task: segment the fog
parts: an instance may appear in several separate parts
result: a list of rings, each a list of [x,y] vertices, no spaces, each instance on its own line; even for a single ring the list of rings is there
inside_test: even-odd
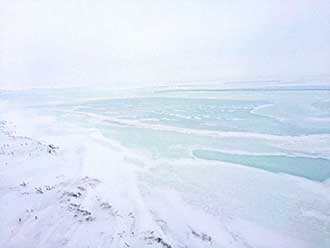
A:
[[[188,82],[216,80],[279,79],[325,76],[330,75],[330,2],[325,0],[260,1],[255,0],[221,1],[170,1],[149,0],[131,1],[82,1],[59,0],[55,1],[21,0],[0,0],[0,88],[44,87],[97,86],[122,87],[167,84],[175,84]]]

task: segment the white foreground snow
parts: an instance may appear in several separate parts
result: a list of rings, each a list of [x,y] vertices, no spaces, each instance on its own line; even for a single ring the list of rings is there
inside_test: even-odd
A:
[[[137,157],[129,156],[123,147],[110,143],[95,132],[85,134],[75,131],[52,132],[48,141],[18,135],[12,123],[0,121],[0,248],[19,247],[173,247],[295,247],[330,247],[330,195],[329,185],[288,176],[275,174],[241,166],[218,166],[224,163],[202,162],[180,161],[180,164],[163,166],[144,161]]]
[[[147,206],[147,199],[142,199],[132,171],[134,166],[125,161],[125,156],[119,149],[111,147],[99,139],[93,139],[87,140],[77,135],[73,135],[65,140],[65,147],[58,147],[26,137],[16,135],[13,127],[6,122],[1,122],[0,141],[0,247],[176,247],[200,247],[221,246],[216,237],[212,237],[202,231],[209,229],[208,223],[203,223],[190,219],[192,209],[184,208],[184,203],[175,200],[175,194],[159,195],[160,200],[159,209],[153,209]],[[176,222],[175,226],[169,227],[167,221],[161,218],[162,210],[170,222]],[[229,244],[233,238],[221,235],[225,240],[220,241]],[[201,214],[196,212],[196,218]],[[219,229],[219,233],[224,232]]]

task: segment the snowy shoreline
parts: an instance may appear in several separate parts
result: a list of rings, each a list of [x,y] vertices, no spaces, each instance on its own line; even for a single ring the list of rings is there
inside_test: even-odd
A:
[[[71,151],[66,151],[67,147],[60,147],[35,140],[29,137],[17,135],[14,127],[7,122],[1,121],[0,126],[0,161],[1,167],[0,174],[2,179],[0,183],[0,209],[1,213],[0,222],[0,247],[7,247],[146,247],[185,247],[184,245],[191,247],[206,247],[213,246],[217,241],[207,234],[191,228],[190,233],[184,233],[187,237],[186,244],[181,243],[169,234],[164,220],[157,218],[155,213],[150,209],[146,209],[134,181],[122,162],[123,157],[111,158],[111,164],[121,163],[121,168],[113,168],[110,173],[106,173],[110,166],[99,170],[107,161],[95,160],[95,154],[91,157],[82,149]],[[103,145],[88,143],[95,148],[94,152],[107,152]]]
[[[153,164],[156,162],[136,157],[123,147],[106,139],[97,132],[86,133],[85,129],[80,130],[73,128],[65,129],[53,120],[48,120],[43,123],[28,123],[26,115],[19,112],[20,121],[14,122],[0,121],[0,128],[0,229],[0,246],[5,248],[10,247],[185,247],[289,247],[326,247],[330,240],[326,238],[330,224],[329,202],[329,183],[316,183],[305,179],[271,173],[237,165],[221,166],[225,163],[197,160],[194,165],[189,161],[178,161],[165,167]],[[175,177],[178,185],[172,186],[162,182],[162,176]],[[265,223],[264,219],[274,218],[274,222]],[[205,174],[203,178],[194,179],[201,173]],[[211,185],[223,185],[219,189]],[[216,202],[220,199],[226,206]],[[271,217],[264,216],[260,212],[264,212]],[[239,183],[235,183],[235,178],[239,178]],[[46,129],[49,135],[42,134]],[[287,229],[278,232],[283,226]],[[293,227],[299,228],[288,232]],[[35,139],[34,133],[40,135]],[[25,130],[29,136],[24,136]]]

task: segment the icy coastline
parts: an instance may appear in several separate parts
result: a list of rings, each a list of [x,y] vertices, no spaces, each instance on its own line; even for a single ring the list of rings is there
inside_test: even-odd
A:
[[[270,173],[259,172],[263,175],[256,177],[256,185],[263,181],[265,190],[260,190],[261,201],[268,199],[275,204],[287,199],[283,206],[269,206],[265,208],[278,210],[269,213],[277,219],[284,213],[297,220],[291,220],[306,226],[300,230],[313,231],[308,228],[319,228],[324,225],[323,233],[318,233],[320,239],[318,244],[309,242],[296,234],[276,232],[264,227],[262,223],[253,223],[235,216],[235,212],[216,214],[210,211],[212,206],[219,209],[223,206],[213,206],[217,202],[206,198],[199,199],[210,207],[204,210],[201,204],[194,204],[194,196],[188,197],[194,191],[188,188],[184,191],[175,187],[164,187],[155,172],[156,183],[150,183],[146,171],[155,169],[138,165],[138,159],[128,158],[125,150],[95,135],[88,138],[77,133],[65,134],[66,139],[57,136],[60,146],[17,134],[12,123],[2,121],[0,125],[0,177],[0,208],[1,214],[0,247],[216,247],[325,247],[329,242],[325,235],[329,232],[329,216],[326,207],[330,202],[328,195],[329,189],[326,185],[309,182],[303,183],[299,180],[283,177],[286,187],[309,194],[296,196],[286,192],[278,202],[271,193],[268,198],[264,194],[273,183],[274,176]],[[232,186],[223,187],[217,194],[223,193],[228,205],[233,205],[233,201],[237,201],[241,186],[249,188],[249,181],[254,177],[251,169],[238,168],[246,174],[246,179],[242,178],[237,192],[233,192]],[[219,179],[226,185],[226,177],[237,173],[237,168],[222,171],[225,177]],[[207,197],[207,188],[200,184],[200,190],[204,190],[203,197]],[[295,218],[290,211],[301,211]],[[318,205],[313,206],[312,199],[317,199]],[[142,175],[148,179],[142,181],[138,179]],[[295,204],[300,201],[302,206],[296,208]],[[248,203],[244,196],[241,204]],[[211,188],[213,178],[209,177]],[[293,224],[288,219],[288,227]],[[268,237],[260,240],[260,235]],[[247,195],[251,195],[251,191],[246,191]],[[318,200],[321,195],[326,198]],[[232,196],[227,194],[232,191]]]
[[[238,99],[226,101],[227,95],[213,95],[220,101],[212,102],[193,101],[202,105],[191,109],[189,104],[181,104],[189,95],[177,102],[176,98],[166,98],[155,95],[137,98],[133,101],[120,95],[120,100],[108,92],[94,95],[89,92],[72,96],[71,91],[43,92],[34,90],[26,92],[12,92],[2,95],[0,113],[0,247],[154,247],[173,247],[292,248],[326,248],[330,246],[330,180],[308,180],[308,177],[268,169],[264,170],[244,165],[248,156],[252,165],[278,166],[277,156],[288,159],[284,161],[287,166],[294,162],[296,170],[303,169],[298,158],[302,156],[309,167],[322,158],[325,162],[320,166],[328,167],[329,155],[329,135],[326,124],[328,92],[319,92],[314,98],[308,92],[299,102],[307,102],[298,117],[310,125],[307,130],[315,130],[309,134],[301,133],[297,136],[283,132],[281,136],[270,132],[260,133],[255,130],[227,130],[206,126],[191,126],[193,116],[202,125],[214,122],[219,124],[229,120],[228,127],[233,127],[238,120],[241,125],[246,119],[271,124],[279,120],[283,111],[274,111],[275,115],[251,116],[250,110],[246,111],[246,101],[240,101],[248,96],[253,100],[256,96],[249,93],[231,94],[231,98]],[[279,106],[286,111],[291,131],[296,127],[295,109],[288,109],[282,99],[289,103],[298,101],[289,92],[285,98],[282,93],[273,97],[274,107]],[[212,156],[193,156],[198,149],[212,151]],[[236,110],[247,114],[237,119]],[[321,122],[309,119],[316,116],[323,118]],[[162,114],[153,118],[155,113]],[[317,102],[317,109],[312,108]],[[211,119],[218,115],[218,119]]]
[[[88,153],[83,145],[76,147],[60,147],[35,140],[29,137],[16,135],[15,128],[3,120],[0,124],[0,149],[1,176],[0,189],[1,193],[0,206],[1,215],[0,242],[0,247],[147,247],[210,247],[214,245],[219,246],[217,239],[190,225],[180,230],[184,223],[175,226],[177,233],[171,234],[172,227],[167,227],[167,222],[159,217],[157,211],[150,209],[142,199],[137,187],[134,177],[127,167],[123,155],[118,150],[116,157],[111,156],[109,161],[104,154],[109,154],[104,144],[91,143],[87,145],[93,147],[93,155]],[[171,209],[172,217],[176,218],[174,209]],[[74,137],[78,143],[81,137]]]

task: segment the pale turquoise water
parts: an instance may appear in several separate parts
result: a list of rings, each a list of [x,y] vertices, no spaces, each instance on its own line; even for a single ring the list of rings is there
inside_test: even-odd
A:
[[[280,173],[284,173],[307,178],[313,180],[319,181],[323,181],[330,178],[330,173],[329,160],[320,158],[296,157],[285,156],[275,155],[241,155],[224,153],[215,151],[205,150],[194,150],[193,153],[196,157],[209,160],[217,160],[232,163],[244,165],[273,172]]]
[[[315,149],[315,141],[321,136],[327,140],[319,146],[330,146],[328,135],[330,135],[330,87],[288,87],[283,86],[261,89],[253,88],[217,89],[204,87],[181,90],[138,90],[127,92],[123,91],[74,89],[58,90],[33,90],[16,93],[2,93],[1,100],[16,98],[20,102],[29,103],[29,107],[37,110],[43,113],[55,115],[62,120],[72,122],[84,127],[98,129],[107,137],[116,140],[128,148],[146,153],[155,158],[174,160],[181,158],[211,160],[228,162],[276,173],[280,172],[317,181],[323,181],[330,177],[330,155],[325,152],[317,152],[323,148]],[[309,137],[301,141],[296,141],[294,137]],[[298,142],[297,148],[285,144]]]

